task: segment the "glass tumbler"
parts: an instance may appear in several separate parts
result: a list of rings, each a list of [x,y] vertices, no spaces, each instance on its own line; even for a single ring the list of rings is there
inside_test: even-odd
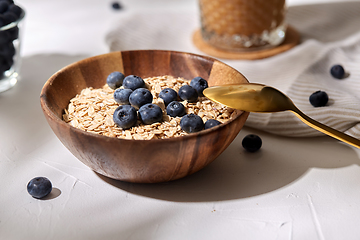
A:
[[[25,14],[24,10],[20,9],[16,20],[10,23],[0,27],[0,92],[3,92],[13,87],[17,82],[19,78],[19,71],[21,60],[20,52],[21,42],[21,31],[23,27],[23,22]]]
[[[286,9],[285,0],[199,0],[201,23],[201,34],[204,41],[217,48],[232,51],[250,51],[256,49],[261,49],[273,47],[279,45],[284,41],[286,29],[285,14]]]

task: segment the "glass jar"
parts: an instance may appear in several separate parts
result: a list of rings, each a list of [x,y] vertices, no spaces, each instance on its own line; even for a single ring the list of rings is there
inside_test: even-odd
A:
[[[232,51],[246,51],[273,47],[279,45],[284,41],[286,29],[285,14],[286,9],[285,0],[199,0],[201,23],[201,34],[203,39],[212,46],[222,49]]]
[[[18,16],[16,20],[4,26],[0,27],[0,92],[5,91],[13,87],[17,82],[19,78],[19,70],[21,62],[20,50],[21,44],[21,34],[23,26],[23,22],[25,14],[24,10],[19,8]]]

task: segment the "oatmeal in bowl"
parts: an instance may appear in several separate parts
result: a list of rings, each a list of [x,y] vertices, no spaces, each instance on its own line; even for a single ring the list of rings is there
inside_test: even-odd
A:
[[[122,101],[117,98],[117,92],[122,92],[122,90],[128,90],[132,93],[131,89],[122,86],[116,87],[106,84],[101,88],[95,89],[91,87],[86,88],[70,100],[68,107],[64,109],[63,120],[73,126],[85,131],[106,136],[128,139],[141,140],[162,139],[166,138],[183,136],[189,133],[185,125],[181,123],[182,116],[193,114],[201,118],[199,129],[189,129],[193,132],[208,129],[209,126],[222,124],[235,116],[236,111],[221,104],[212,101],[203,96],[201,91],[193,102],[180,96],[183,85],[192,88],[191,83],[195,80],[199,79],[207,85],[207,80],[197,77],[191,81],[180,77],[166,76],[147,77],[143,80],[145,84],[144,88],[149,90],[151,97],[149,102],[157,105],[161,110],[161,117],[156,121],[149,123],[145,123],[137,117],[134,122],[133,126],[124,128],[121,124],[116,124],[114,113],[119,106],[131,105],[128,99],[136,94],[129,95]],[[172,106],[180,105],[183,111],[178,114],[174,113]],[[166,101],[169,97],[165,94],[171,90],[173,91],[173,99]],[[135,104],[135,109],[139,106]]]
[[[246,82],[246,78],[236,70],[217,60],[208,57],[182,52],[152,50],[115,52],[88,58],[72,64],[55,73],[45,84],[42,90],[40,100],[44,115],[55,134],[74,156],[94,171],[110,178],[131,182],[150,183],[172,181],[194,173],[208,165],[230,145],[246,121],[248,113],[232,109],[211,101],[202,95],[200,87]]]

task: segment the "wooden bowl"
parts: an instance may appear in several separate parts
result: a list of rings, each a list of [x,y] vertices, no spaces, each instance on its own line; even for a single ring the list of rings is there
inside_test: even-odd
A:
[[[69,103],[70,99],[74,97],[83,89],[87,87],[101,88],[105,83],[107,75],[114,71],[120,71],[127,75],[136,75],[143,78],[156,76],[167,75],[189,79],[200,76],[208,80],[209,86],[224,84],[247,82],[246,78],[236,70],[225,64],[212,58],[188,53],[168,51],[147,50],[114,52],[85,59],[67,66],[56,73],[46,82],[41,92],[40,101],[43,112],[51,128],[59,139],[75,157],[96,172],[111,178],[129,182],[147,183],[164,182],[181,178],[198,171],[210,163],[225,150],[237,135],[243,126],[248,116],[247,112],[237,111],[236,117],[226,123],[216,127],[196,133],[189,134],[185,136],[166,139],[144,140],[129,140],[114,138],[86,132],[71,126],[62,120],[62,116]]]

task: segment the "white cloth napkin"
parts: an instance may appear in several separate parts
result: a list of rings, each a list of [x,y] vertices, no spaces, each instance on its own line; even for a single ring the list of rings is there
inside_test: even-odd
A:
[[[299,109],[316,120],[360,139],[360,13],[360,2],[342,2],[339,3],[304,5],[289,7],[286,20],[301,33],[302,39],[301,44],[286,52],[270,58],[259,60],[233,60],[219,59],[238,70],[246,76],[250,82],[264,83],[280,90],[290,97]],[[202,54],[192,43],[192,34],[199,26],[199,12],[183,12],[175,11],[170,13],[149,14],[145,12],[140,14],[123,14],[108,34],[106,40],[111,51],[141,49],[162,49],[192,52]],[[246,123],[247,126],[280,135],[296,137],[313,136],[318,136],[323,134],[302,123],[295,115],[289,112],[282,112],[278,113],[251,113]],[[326,91],[329,96],[329,101],[326,107],[313,107],[309,101],[309,95],[318,90]],[[330,67],[335,64],[342,64],[349,76],[339,81],[330,75]]]

